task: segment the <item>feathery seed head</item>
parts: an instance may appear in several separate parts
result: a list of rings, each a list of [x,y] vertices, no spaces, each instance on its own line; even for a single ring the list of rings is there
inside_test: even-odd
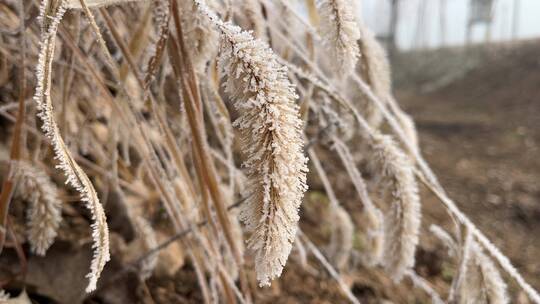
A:
[[[508,289],[499,272],[489,257],[484,254],[480,246],[473,240],[471,246],[469,246],[470,256],[466,263],[465,272],[461,274],[460,284],[457,287],[457,297],[458,303],[463,304],[483,303],[486,304],[490,303],[495,304],[505,304],[509,302],[506,289]]]
[[[320,27],[321,35],[326,43],[328,48],[331,53],[333,58],[337,59],[336,72],[340,75],[346,76],[353,72],[356,66],[360,53],[358,40],[362,37],[355,17],[355,6],[351,0],[319,0],[317,6],[321,18]]]
[[[391,76],[390,65],[385,51],[383,47],[377,40],[373,32],[365,26],[360,26],[362,39],[360,41],[360,50],[362,57],[360,67],[363,77],[370,86],[377,97],[384,100],[391,92]]]
[[[266,44],[259,40],[255,40],[250,34],[231,24],[221,24],[222,35],[219,62],[221,68],[227,76],[225,85],[227,91],[235,101],[235,107],[240,111],[240,116],[233,124],[242,131],[242,144],[247,159],[244,163],[249,179],[247,198],[241,210],[240,217],[253,233],[248,242],[248,247],[255,252],[257,278],[261,286],[270,284],[270,280],[280,276],[292,247],[299,219],[298,211],[306,186],[307,160],[303,153],[302,122],[299,117],[298,107],[295,103],[297,96],[292,85],[287,77],[285,68],[278,64],[275,55]]]
[[[359,70],[360,74],[363,79],[370,87],[374,94],[378,97],[380,101],[386,104],[389,97],[392,96],[390,66],[385,51],[380,43],[376,39],[374,33],[365,26],[361,24],[360,28],[361,32],[361,37],[359,45],[362,56],[360,59]],[[367,97],[365,93],[360,90],[355,90],[354,96],[367,122],[374,128],[378,128],[383,121],[383,115],[377,106]]]
[[[34,99],[38,109],[38,116],[43,121],[42,130],[51,141],[56,159],[59,163],[56,167],[64,172],[68,184],[77,190],[81,196],[81,201],[85,202],[87,208],[91,211],[93,223],[91,227],[92,231],[94,254],[91,264],[91,272],[87,275],[89,282],[87,292],[95,290],[98,279],[106,263],[110,259],[108,230],[105,213],[92,184],[88,177],[73,158],[62,137],[56,122],[51,98],[52,70],[52,64],[54,56],[56,35],[59,25],[66,10],[66,1],[59,1],[58,6],[51,8],[47,0],[43,0],[48,4],[42,3],[40,13],[42,22],[42,30],[40,42],[40,50],[38,56],[38,64],[36,68],[37,84]],[[52,20],[45,17],[52,14]]]
[[[401,151],[390,137],[376,133],[370,140],[370,147],[372,151],[372,165],[381,175],[381,180],[387,188],[392,201],[390,210],[386,216],[384,226],[385,233],[383,264],[385,268],[392,276],[395,281],[400,281],[406,271],[414,266],[416,247],[419,241],[420,217],[420,204],[417,184],[414,176],[413,167],[405,154]]]
[[[21,198],[30,202],[30,206],[27,213],[27,229],[28,241],[30,242],[31,250],[38,255],[43,256],[54,241],[62,218],[61,215],[62,204],[58,197],[58,191],[55,184],[52,182],[46,173],[31,164],[20,160],[17,164],[17,174],[19,177],[19,183],[17,193]]]
[[[343,207],[339,206],[337,208],[333,207],[329,207],[332,209],[331,220],[332,233],[330,247],[329,251],[333,261],[333,264],[336,265],[337,269],[342,270],[347,266],[353,248],[354,226],[351,218],[348,212]]]

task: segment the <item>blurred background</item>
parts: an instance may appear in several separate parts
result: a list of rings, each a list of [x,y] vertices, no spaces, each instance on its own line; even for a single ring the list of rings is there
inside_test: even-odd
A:
[[[540,128],[540,34],[540,0],[362,0],[362,19],[387,47],[392,65],[395,95],[404,109],[415,118],[423,152],[452,197],[458,202],[460,208],[505,252],[536,289],[540,288],[540,238],[531,236],[540,234],[540,162],[539,158]],[[422,203],[426,221],[447,222],[444,210],[437,209],[435,200],[427,196]],[[428,261],[433,252],[429,249],[419,251],[419,261],[425,261],[425,272],[418,270],[427,276],[444,274],[444,265],[439,269]],[[517,303],[528,301],[518,298]]]
[[[384,0],[363,0],[363,20],[383,39],[393,38],[396,45],[401,49],[416,49],[463,45],[469,43],[478,43],[498,41],[509,41],[540,36],[540,21],[537,17],[537,13],[540,9],[540,1],[534,0]]]

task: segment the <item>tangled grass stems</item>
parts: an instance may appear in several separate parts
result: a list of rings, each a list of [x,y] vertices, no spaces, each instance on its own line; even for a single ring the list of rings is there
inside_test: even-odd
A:
[[[44,132],[51,140],[56,157],[59,162],[58,168],[62,170],[67,178],[67,182],[81,194],[81,200],[86,203],[86,207],[91,211],[93,223],[91,226],[92,232],[94,254],[91,264],[91,272],[87,275],[89,283],[86,289],[89,292],[95,290],[100,275],[105,265],[110,258],[109,249],[109,235],[105,214],[92,184],[88,177],[75,161],[62,138],[54,117],[53,107],[51,97],[51,87],[52,63],[55,47],[55,40],[58,27],[66,10],[65,5],[61,0],[55,8],[54,1],[43,0],[40,13],[42,24],[42,31],[38,64],[36,72],[38,78],[36,92],[34,99],[37,104],[39,115],[43,122],[42,128]],[[52,21],[48,19],[51,14],[53,16]]]
[[[150,2],[138,13],[134,6],[108,11],[101,6],[129,2],[110,0],[41,1],[41,22],[42,42],[38,78],[37,102],[45,131],[68,178],[88,201],[98,202],[88,177],[73,160],[81,161],[100,191],[109,192],[103,181],[110,181],[114,188],[121,187],[144,199],[159,200],[171,219],[174,233],[190,230],[180,242],[192,262],[204,302],[211,303],[222,297],[228,301],[251,302],[243,261],[242,233],[232,227],[237,221],[225,211],[238,193],[248,193],[241,214],[251,231],[248,247],[254,251],[255,269],[259,284],[267,284],[281,273],[297,235],[298,209],[305,187],[305,158],[301,150],[314,151],[313,143],[320,138],[331,139],[316,147],[322,160],[341,162],[362,203],[366,219],[363,231],[367,231],[370,262],[361,255],[360,261],[367,266],[386,264],[386,273],[398,278],[407,277],[436,301],[437,296],[426,282],[412,271],[419,218],[415,179],[419,180],[443,202],[450,214],[469,234],[459,278],[450,290],[457,297],[484,300],[494,293],[483,287],[481,294],[462,291],[466,285],[502,287],[501,280],[478,280],[477,273],[488,273],[495,279],[496,264],[479,262],[494,256],[534,301],[537,295],[508,261],[473,225],[446,195],[420,153],[413,121],[399,107],[391,92],[390,73],[382,48],[350,10],[352,4],[347,1],[319,1],[319,16],[313,0],[307,1],[309,23],[284,1],[251,0],[248,15],[233,7],[230,0],[211,8],[223,14],[223,19],[251,24],[260,40],[220,18],[206,7],[203,1],[156,1],[152,12]],[[62,14],[66,8],[85,11],[92,34],[79,25],[59,31],[69,52],[56,55],[69,72],[64,75],[61,117],[56,124],[51,100],[52,84],[63,82],[52,78],[55,38]],[[316,154],[310,153],[334,209],[336,225],[331,237],[332,247],[349,250],[352,240],[339,233],[351,234],[350,218],[348,200],[332,188],[333,176],[327,176]],[[299,262],[309,269],[304,244],[340,284],[345,295],[349,295],[341,273],[331,269],[318,248],[309,246],[309,240],[299,237]],[[49,153],[41,149],[41,138],[37,135],[37,150],[33,140],[28,142],[35,162],[48,161]],[[319,57],[318,48],[339,40],[339,55],[334,58]],[[17,122],[14,133],[19,135],[28,123],[14,118],[10,108],[1,106],[0,114]],[[111,36],[102,37],[92,12],[97,7]],[[400,141],[394,142],[380,132],[378,121],[389,123],[391,133]],[[340,62],[349,62],[341,76],[322,71],[341,66]],[[235,147],[231,119],[235,117],[241,139]],[[12,148],[25,150],[24,136],[15,135]],[[362,98],[361,104],[346,96],[354,96],[345,84],[354,86]],[[237,156],[243,157],[248,186],[243,188],[244,175],[239,168]],[[365,184],[383,195],[373,204]],[[329,258],[341,268],[344,262],[334,252],[329,252]],[[222,39],[217,62],[212,60],[218,36]],[[362,175],[366,159],[371,161],[372,168],[364,181]],[[9,187],[4,185],[1,205],[10,200]],[[21,22],[24,32],[32,33],[39,27]],[[92,266],[91,275],[97,280],[100,265]],[[0,61],[0,82],[4,81],[5,64]],[[346,142],[352,138],[361,141],[362,148]],[[317,124],[328,131],[321,136],[315,130]],[[111,172],[103,172],[101,164],[111,164]],[[150,26],[151,12],[155,13],[154,32]],[[208,227],[197,226],[200,219],[207,220]],[[148,63],[139,72],[138,59]],[[163,60],[163,53],[168,45],[169,60]],[[506,296],[500,294],[489,300],[496,302]],[[343,125],[352,127],[357,132],[347,133]],[[357,157],[358,152],[367,146],[364,157]],[[237,106],[229,115],[226,104]],[[96,88],[99,98],[93,97],[90,87]],[[302,97],[301,108],[296,104],[297,94]],[[202,36],[208,32],[215,33],[214,38]],[[303,72],[294,64],[299,64],[310,72]],[[31,127],[29,134],[34,137],[36,127]],[[95,209],[101,206],[87,202],[88,206]],[[313,27],[323,29],[320,37]],[[226,90],[219,90],[223,78]],[[148,54],[141,50],[151,44]],[[16,56],[7,54],[11,64]],[[170,111],[180,103],[180,111]],[[139,190],[127,184],[134,181]],[[98,36],[97,44],[88,40]],[[328,116],[331,123],[321,123]],[[64,139],[73,151],[68,151]]]
[[[450,199],[439,183],[433,172],[421,155],[409,141],[407,137],[394,117],[386,108],[383,104],[373,93],[366,83],[357,77],[356,81],[369,99],[379,108],[389,123],[392,130],[410,153],[410,154],[419,168],[414,170],[416,176],[427,189],[436,196],[439,201],[448,209],[450,215],[455,218],[457,222],[469,229],[476,239],[499,264],[519,285],[526,293],[530,299],[536,303],[540,303],[540,296],[536,290],[531,286],[515,268],[507,257],[492,243],[456,205],[454,201]],[[305,71],[293,64],[283,60],[279,61],[288,66],[290,70],[303,79],[307,80],[325,92],[338,104],[350,110],[354,115],[361,128],[369,134],[373,132],[365,120],[350,103],[335,90],[326,84],[325,78],[317,68],[304,56],[301,57],[306,60],[306,63],[317,73],[317,77]]]

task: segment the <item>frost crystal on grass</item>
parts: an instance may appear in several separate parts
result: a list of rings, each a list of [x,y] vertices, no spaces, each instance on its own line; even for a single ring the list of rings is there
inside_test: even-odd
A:
[[[285,68],[279,65],[275,55],[264,42],[255,39],[248,33],[233,25],[219,23],[222,34],[219,63],[226,76],[226,90],[235,101],[235,106],[241,114],[234,124],[242,131],[241,145],[247,158],[243,165],[246,167],[249,180],[247,199],[241,210],[240,217],[253,233],[248,242],[248,247],[255,252],[257,278],[261,286],[270,285],[270,280],[279,277],[290,253],[297,229],[298,211],[303,195],[307,188],[306,184],[307,160],[303,153],[302,122],[299,118],[298,107],[295,103],[297,96],[292,85],[287,77]]]
[[[216,53],[218,41],[218,34],[215,28],[210,21],[207,16],[200,14],[195,3],[190,0],[182,0],[178,2],[180,9],[185,41],[192,43],[188,49],[195,68],[199,72],[203,71],[208,60]],[[215,7],[217,5],[212,1],[207,1],[211,7]]]
[[[43,23],[40,44],[40,51],[38,57],[38,66],[36,67],[37,85],[34,98],[38,109],[38,115],[43,122],[42,129],[53,145],[55,156],[59,163],[56,167],[63,171],[67,179],[67,183],[76,189],[81,194],[81,199],[92,214],[92,233],[94,254],[91,266],[91,271],[87,276],[89,280],[89,284],[86,290],[88,292],[95,290],[98,279],[106,263],[110,259],[109,250],[109,237],[105,214],[92,184],[88,177],[75,161],[63,140],[55,120],[51,96],[51,90],[52,64],[54,56],[56,33],[66,9],[65,1],[49,1],[45,0],[40,7],[40,19]]]
[[[482,303],[505,304],[509,302],[506,284],[497,268],[490,258],[484,252],[480,245],[476,243],[472,235],[468,233],[464,243],[460,246],[447,232],[437,225],[431,225],[430,230],[444,245],[448,247],[450,256],[455,257],[459,257],[460,261],[459,269],[453,281],[449,296],[449,302],[454,303],[465,304]]]
[[[389,101],[386,100],[392,96],[390,67],[385,50],[376,39],[374,33],[366,27],[362,25],[361,29],[360,50],[362,57],[360,58],[359,71],[362,78],[370,87],[374,94],[385,104]],[[379,127],[383,120],[383,116],[381,112],[373,102],[366,96],[364,92],[358,92],[355,97],[368,123],[375,128]]]
[[[53,183],[45,172],[26,162],[21,161],[17,163],[19,182],[17,193],[22,199],[27,200],[30,204],[27,214],[27,231],[28,241],[30,242],[31,250],[38,255],[43,256],[54,241],[61,219],[61,202],[58,197],[58,191],[55,184]]]
[[[500,304],[505,304],[509,302],[506,290],[506,285],[497,269],[489,257],[484,254],[481,247],[473,241],[470,247],[470,258],[465,262],[467,263],[465,272],[460,274],[462,277],[458,288],[458,303],[463,304],[483,303]]]
[[[108,6],[113,5],[130,2],[141,1],[149,1],[147,0],[86,0],[86,5],[90,8],[94,8]],[[66,4],[67,9],[82,9],[82,6],[80,0],[65,0]]]
[[[420,220],[421,216],[417,184],[414,175],[413,167],[407,157],[397,146],[389,136],[376,133],[370,140],[370,146],[372,150],[372,165],[381,176],[382,181],[387,189],[391,199],[391,207],[385,218],[384,224],[385,236],[382,264],[395,280],[399,281],[408,269],[414,266],[415,260],[415,252],[419,239]]]
[[[321,18],[320,29],[321,35],[326,43],[328,48],[331,53],[333,58],[337,61],[336,70],[341,75],[348,75],[354,71],[357,62],[360,55],[359,47],[357,42],[361,36],[360,30],[355,19],[355,7],[350,0],[319,0],[317,5]]]

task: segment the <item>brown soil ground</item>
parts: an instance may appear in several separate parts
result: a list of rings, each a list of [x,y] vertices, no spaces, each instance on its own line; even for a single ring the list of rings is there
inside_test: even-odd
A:
[[[403,106],[415,119],[420,136],[423,153],[449,193],[459,206],[477,225],[511,260],[514,265],[536,289],[540,289],[540,204],[540,71],[540,41],[530,41],[517,46],[499,46],[484,54],[484,63],[470,71],[462,78],[435,92],[419,95],[416,90],[403,89],[398,92],[398,98]],[[449,222],[442,209],[432,207],[438,204],[434,198],[426,197],[423,202],[424,217],[429,221]]]

